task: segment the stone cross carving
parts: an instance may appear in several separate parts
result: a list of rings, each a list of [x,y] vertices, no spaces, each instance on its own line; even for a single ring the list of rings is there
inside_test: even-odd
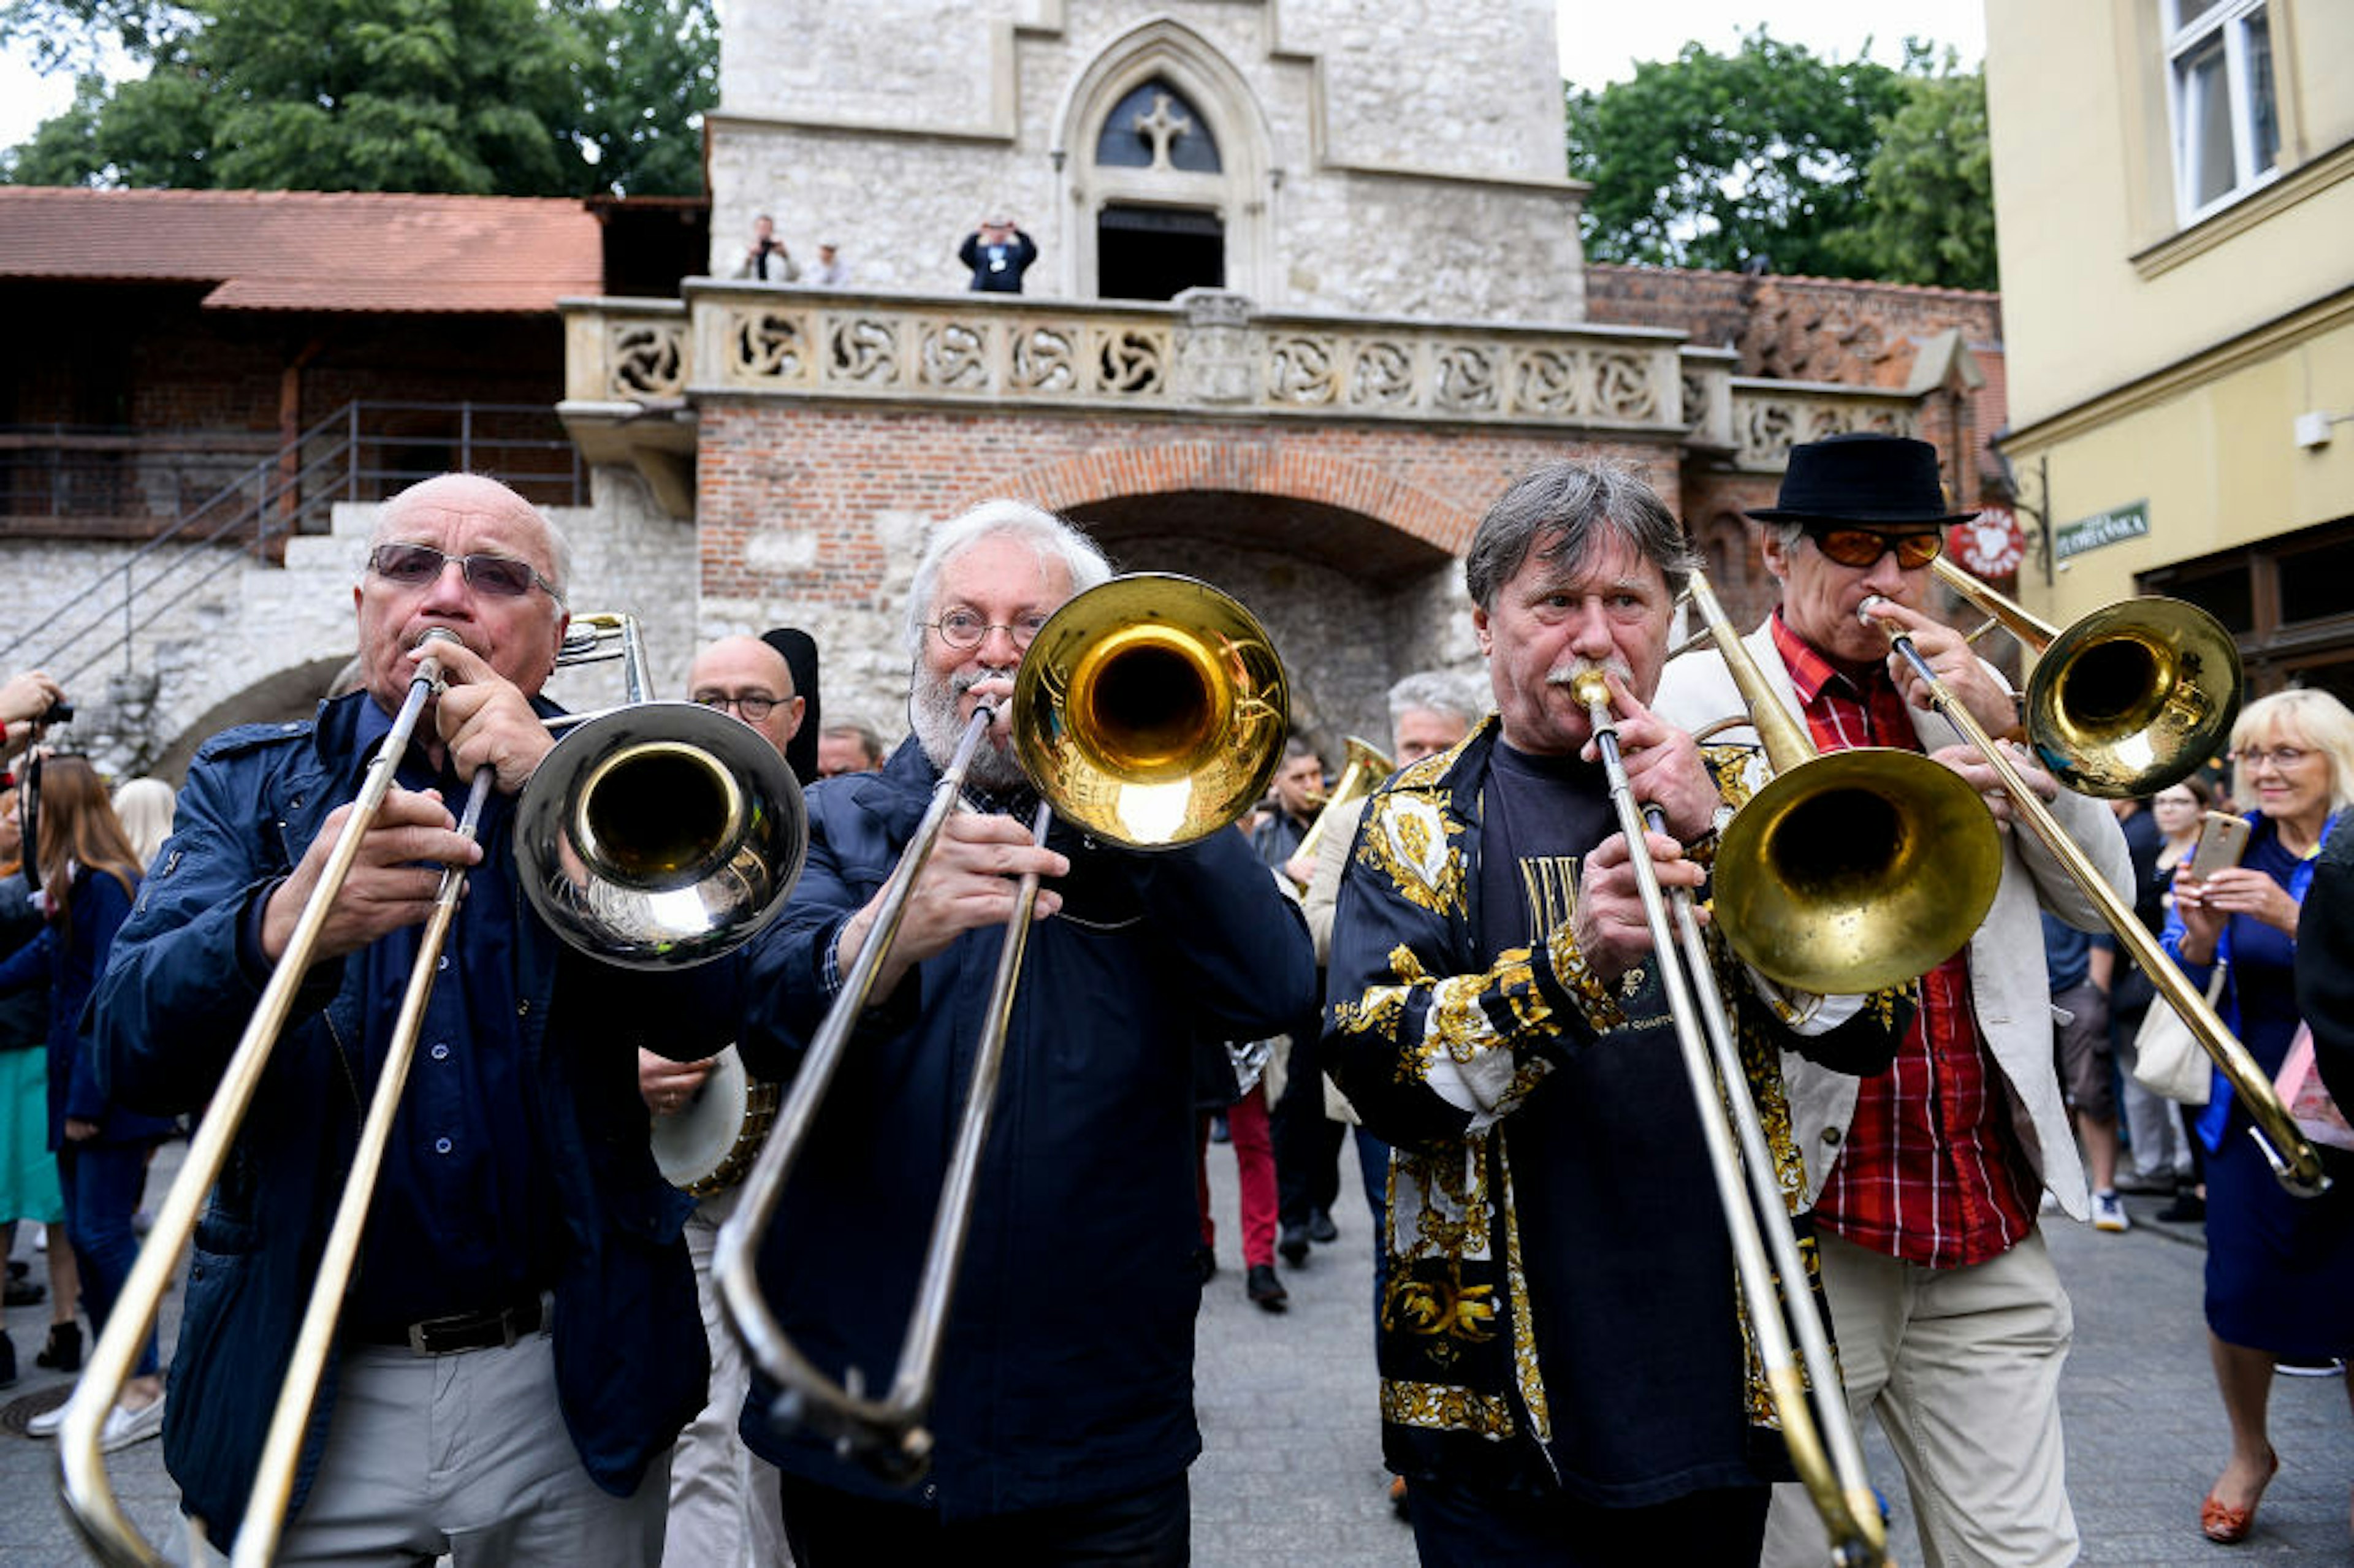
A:
[[[1137,132],[1150,139],[1153,146],[1151,167],[1163,170],[1172,166],[1169,153],[1172,143],[1179,137],[1193,130],[1193,121],[1182,111],[1175,109],[1172,97],[1166,92],[1155,91],[1150,114],[1140,112],[1133,117],[1132,126]]]

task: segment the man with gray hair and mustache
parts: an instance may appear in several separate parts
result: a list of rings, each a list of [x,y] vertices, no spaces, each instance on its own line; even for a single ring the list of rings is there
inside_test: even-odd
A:
[[[1406,767],[1371,798],[1348,855],[1331,933],[1325,1058],[1370,1130],[1392,1144],[1385,1274],[1377,1329],[1386,1459],[1410,1484],[1410,1512],[1424,1564],[1754,1562],[1774,1480],[1789,1472],[1745,1351],[1727,1228],[1704,1167],[1700,1116],[1670,1033],[1630,854],[1646,854],[1665,887],[1697,890],[1744,775],[1649,712],[1689,554],[1677,521],[1638,478],[1606,465],[1556,461],[1518,481],[1486,514],[1468,551],[1465,578],[1497,708],[1459,745]],[[1718,963],[1755,1091],[1778,1093],[1777,1051],[1786,1043],[1852,1071],[1879,1069],[1893,1048],[1896,999],[1768,998],[1728,959]],[[1635,796],[1664,812],[1664,826],[1631,847],[1616,821],[1588,713],[1569,683],[1596,667],[1605,673]],[[1786,1135],[1775,1159],[1796,1168]]]
[[[864,1016],[758,1260],[761,1287],[802,1352],[833,1378],[855,1368],[872,1388],[890,1375],[946,1168],[1017,879],[1034,871],[1044,878],[1004,1056],[995,1132],[984,1156],[930,1424],[938,1446],[919,1485],[896,1487],[771,1414],[775,1390],[756,1380],[743,1424],[748,1444],[781,1468],[785,1531],[801,1568],[876,1562],[1185,1563],[1190,1546],[1185,1470],[1201,1447],[1191,1400],[1193,1324],[1199,1302],[1190,1044],[1194,1034],[1250,1039],[1313,1007],[1314,965],[1303,924],[1235,829],[1153,854],[1119,850],[1057,823],[1042,847],[1030,835],[1035,797],[1010,746],[1003,708],[1030,642],[1058,605],[1109,577],[1108,564],[1085,535],[1034,505],[987,503],[938,529],[916,570],[907,619],[913,734],[877,772],[847,773],[811,788],[809,864],[782,916],[757,945],[744,1055],[755,1075],[788,1079],[875,926],[885,885],[980,703],[999,711],[913,891]]]

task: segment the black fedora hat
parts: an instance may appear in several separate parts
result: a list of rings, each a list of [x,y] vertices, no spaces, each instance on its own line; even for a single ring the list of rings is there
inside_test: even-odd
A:
[[[1748,511],[1748,517],[1768,523],[1824,523],[1862,526],[1935,525],[1968,521],[1977,512],[1948,513],[1941,484],[1937,452],[1930,443],[1914,439],[1860,431],[1793,446],[1775,508]]]

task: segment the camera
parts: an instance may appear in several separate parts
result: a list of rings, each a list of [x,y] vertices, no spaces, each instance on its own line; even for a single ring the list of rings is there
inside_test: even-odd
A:
[[[75,709],[69,702],[61,698],[52,703],[36,722],[41,725],[61,725],[70,723],[75,715]]]

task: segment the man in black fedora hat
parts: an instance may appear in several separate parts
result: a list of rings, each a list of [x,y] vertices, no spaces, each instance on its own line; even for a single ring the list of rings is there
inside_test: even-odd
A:
[[[2011,831],[1994,905],[1965,948],[1919,979],[1920,1011],[1887,1074],[1866,1079],[1825,1073],[1797,1056],[1785,1058],[1792,1130],[1801,1150],[1849,1400],[1857,1419],[1876,1412],[1907,1476],[1928,1562],[2062,1563],[2075,1557],[2078,1536],[2065,1490],[2057,1393],[2073,1314],[2036,1226],[2046,1191],[2070,1216],[2084,1218],[2088,1198],[2054,1065],[2040,909],[2082,930],[2101,928],[2093,901],[2034,833]],[[2000,676],[1925,608],[1946,525],[1969,518],[1946,503],[1935,449],[1920,440],[1859,433],[1794,447],[1776,507],[1756,511],[1764,565],[1781,585],[1781,605],[1745,641],[1773,689],[1822,751],[1882,745],[1924,751],[1969,780],[2003,823],[2012,813],[1989,766],[1931,705],[1925,682],[1892,654],[1880,621],[1904,630],[1942,682],[1991,735],[2018,733],[2017,701]],[[2129,897],[2131,870],[2121,831],[2104,803],[2061,791],[2024,747],[2010,747],[2009,758],[2113,889]],[[1670,724],[1696,727],[1741,702],[1720,657],[1712,652],[1670,663],[1653,710]],[[1823,1561],[1821,1527],[1794,1487],[1781,1487],[1774,1505],[1764,1561],[1779,1565]]]

